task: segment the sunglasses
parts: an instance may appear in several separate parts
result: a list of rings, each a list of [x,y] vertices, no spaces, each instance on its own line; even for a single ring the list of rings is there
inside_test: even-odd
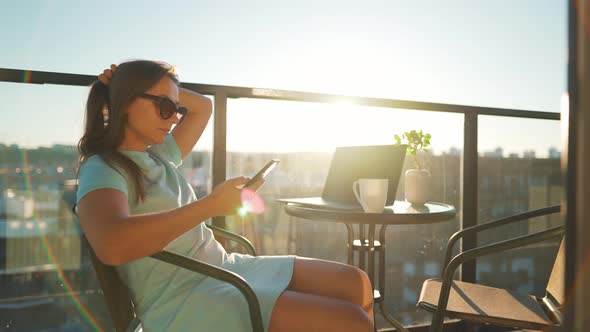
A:
[[[159,112],[161,117],[165,120],[170,118],[174,115],[177,114],[181,115],[179,117],[181,120],[187,112],[187,108],[182,106],[177,106],[173,101],[166,97],[153,95],[145,93],[143,93],[138,96],[140,97],[150,99],[156,101],[159,108]]]

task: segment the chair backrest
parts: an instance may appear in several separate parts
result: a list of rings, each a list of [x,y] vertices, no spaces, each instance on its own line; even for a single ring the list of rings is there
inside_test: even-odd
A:
[[[563,307],[565,300],[565,239],[562,239],[554,264],[547,286],[546,290],[549,295],[556,301],[559,307]]]
[[[98,259],[84,234],[82,235],[83,241],[90,253],[92,262],[97,278],[102,289],[103,293],[112,321],[117,332],[124,332],[130,324],[134,317],[133,304],[128,289],[121,280],[115,267],[104,264]],[[67,204],[68,210],[73,212],[73,217],[76,222],[80,222],[73,208],[76,201],[76,197],[77,185],[73,187],[65,188],[62,197],[63,201]]]
[[[103,294],[114,325],[117,332],[121,332],[126,331],[131,322],[135,316],[133,309],[133,304],[128,289],[119,277],[115,267],[104,264],[97,258],[93,250],[85,238],[85,241],[91,254],[93,264],[98,280],[103,291]]]

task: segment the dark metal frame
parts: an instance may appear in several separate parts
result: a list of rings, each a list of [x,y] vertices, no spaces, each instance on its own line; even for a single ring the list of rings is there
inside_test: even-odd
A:
[[[577,254],[578,242],[577,231],[579,227],[576,222],[577,200],[576,201],[577,180],[575,176],[577,172],[576,140],[578,136],[578,127],[576,123],[578,119],[578,113],[582,111],[579,102],[580,98],[578,88],[578,73],[580,73],[578,66],[582,61],[578,59],[578,47],[584,47],[578,44],[578,29],[582,31],[582,22],[578,20],[578,14],[575,0],[569,0],[568,5],[568,83],[569,107],[565,129],[567,133],[561,133],[565,139],[563,148],[564,152],[562,159],[562,173],[564,178],[565,194],[565,206],[564,217],[566,226],[566,248],[565,285],[566,289],[574,289],[576,282],[576,272],[578,260]],[[566,302],[566,310],[565,331],[575,331],[580,326],[576,320],[581,318],[575,316],[575,300]],[[585,222],[581,220],[577,222]]]
[[[177,266],[181,267],[230,284],[238,289],[242,294],[247,302],[249,310],[251,327],[253,332],[264,332],[264,326],[260,306],[257,296],[246,280],[234,272],[197,260],[193,258],[165,250],[149,256],[155,259]],[[108,292],[112,292],[116,289],[108,289],[113,286],[119,287],[123,285],[113,285],[113,281],[105,274],[98,277],[100,283],[107,300],[107,305],[117,331],[126,331],[133,332],[142,330],[141,322],[135,315],[133,311],[132,303],[112,303],[117,300]],[[256,254],[253,246],[246,238],[239,235],[208,224],[206,226],[211,229],[216,237],[222,238],[236,242],[244,247],[249,254],[255,256]],[[92,248],[83,234],[86,245],[91,252],[96,272],[101,274],[98,264],[106,265],[99,261]]]
[[[459,239],[469,235],[476,236],[479,232],[536,217],[556,213],[560,211],[560,205],[530,211],[475,226],[470,227],[457,232],[450,237],[446,248],[442,270],[441,279],[442,283],[437,308],[421,305],[422,308],[434,312],[432,320],[430,332],[442,332],[445,313],[448,302],[454,274],[459,266],[468,261],[472,261],[480,257],[540,242],[563,237],[565,230],[565,225],[555,227],[538,232],[502,241],[461,252],[451,259],[451,255],[455,244]]]
[[[244,278],[235,273],[201,261],[166,250],[152,255],[151,257],[216,279],[230,284],[237,288],[244,296],[248,304],[250,316],[251,324],[253,331],[264,331],[263,322],[259,302],[257,296],[248,283]],[[235,241],[244,247],[250,255],[256,256],[255,250],[250,241],[244,237],[220,228],[211,225],[207,225],[213,232],[215,236]]]
[[[257,332],[264,332],[264,327],[259,302],[257,296],[248,283],[244,278],[235,273],[207,263],[182,255],[164,249],[163,251],[152,255],[150,257],[187,269],[230,284],[237,288],[244,296],[248,304],[252,329]],[[254,247],[246,238],[239,235],[211,225],[205,225],[213,231],[214,235],[220,237],[237,242],[245,248],[250,255],[256,256]],[[138,326],[138,322],[134,319],[128,329],[135,331]]]

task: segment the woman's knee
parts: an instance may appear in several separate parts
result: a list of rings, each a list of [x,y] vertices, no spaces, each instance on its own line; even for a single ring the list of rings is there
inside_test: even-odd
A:
[[[372,288],[372,285],[367,273],[359,268],[358,267],[354,267],[354,268],[359,280],[359,283],[363,285],[365,287]]]
[[[352,285],[352,289],[358,289],[360,294],[361,302],[358,304],[366,305],[369,300],[372,304],[373,298],[373,286],[366,272],[355,266],[351,266],[349,274]]]
[[[372,284],[366,272],[355,266],[347,265],[341,272],[341,277],[338,282],[341,286],[341,298],[346,299],[354,304],[359,306],[365,310],[370,310],[373,305],[373,291]]]
[[[372,317],[370,317],[368,313],[360,307],[357,307],[356,313],[358,313],[354,316],[356,316],[354,325],[357,326],[359,331],[373,331],[374,329],[374,322]]]
[[[353,305],[353,308],[348,309],[346,314],[342,315],[336,315],[332,317],[334,327],[338,326],[340,331],[374,331],[374,324],[373,319],[369,315],[364,309],[357,305]]]
[[[311,331],[325,331],[329,330],[358,332],[365,331],[373,331],[373,318],[364,310],[359,306],[350,302],[342,300],[310,294],[286,291],[279,298],[276,304],[271,317],[270,328],[271,331],[298,331],[302,330]]]
[[[293,278],[288,288],[295,291],[332,297],[346,300],[362,307],[368,310],[372,307],[373,297],[372,285],[366,273],[357,267],[351,265],[335,262],[303,258],[297,258],[296,265]]]

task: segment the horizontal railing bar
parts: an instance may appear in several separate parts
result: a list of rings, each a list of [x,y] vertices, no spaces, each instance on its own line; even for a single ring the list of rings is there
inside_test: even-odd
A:
[[[560,113],[487,107],[450,104],[379,98],[349,96],[330,94],[271,89],[202,84],[194,83],[182,83],[182,86],[206,95],[213,95],[220,92],[224,93],[228,98],[249,98],[292,101],[329,103],[347,103],[368,106],[438,112],[485,115],[536,119],[555,120],[560,120]],[[0,81],[20,83],[68,85],[77,86],[87,86],[96,80],[96,76],[90,75],[14,69],[0,68]]]
[[[97,289],[88,289],[84,290],[79,290],[68,292],[63,292],[44,294],[28,295],[16,297],[8,298],[0,298],[0,304],[28,301],[43,299],[51,299],[56,298],[69,297],[79,295],[90,295],[103,294]]]

